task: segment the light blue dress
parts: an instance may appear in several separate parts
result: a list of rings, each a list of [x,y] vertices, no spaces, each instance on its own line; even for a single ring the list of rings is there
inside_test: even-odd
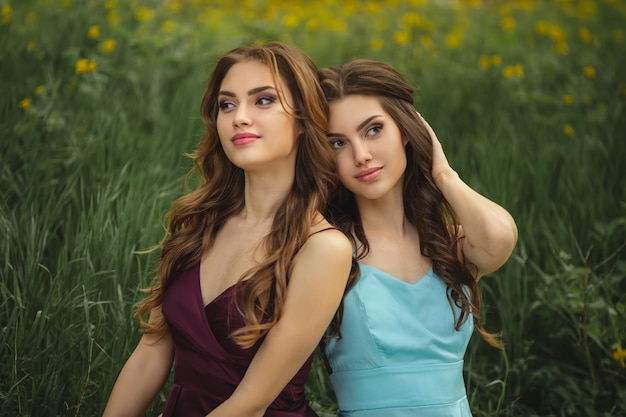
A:
[[[414,284],[408,284],[368,265],[360,264],[361,276],[354,288],[345,297],[341,339],[332,339],[325,345],[325,354],[333,371],[330,377],[339,405],[338,417],[406,417],[411,416],[444,417],[471,417],[463,376],[463,358],[473,330],[473,323],[471,316],[458,332],[454,327],[455,317],[446,296],[447,285],[431,270]],[[461,310],[455,306],[456,316]]]

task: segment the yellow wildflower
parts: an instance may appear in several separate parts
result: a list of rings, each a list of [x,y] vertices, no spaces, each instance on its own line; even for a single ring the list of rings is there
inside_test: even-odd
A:
[[[485,70],[489,69],[490,65],[491,65],[491,61],[490,57],[485,55],[481,55],[479,58],[479,64],[481,68],[481,69]]]
[[[505,16],[501,21],[501,26],[505,32],[512,32],[515,28],[516,27],[516,23],[515,19],[511,16]]]
[[[572,104],[574,100],[572,95],[568,94],[567,94],[563,96],[563,103],[568,106]]]
[[[500,2],[501,4],[497,8],[497,10],[500,15],[507,15],[511,14],[511,9],[512,9],[511,5],[506,3],[507,2]]]
[[[182,7],[181,3],[177,0],[173,0],[173,1],[168,2],[167,7],[168,11],[173,12],[179,12]]]
[[[27,51],[31,53],[35,52],[37,49],[37,45],[36,43],[31,41],[27,45]]]
[[[592,79],[596,77],[596,71],[594,67],[592,66],[587,66],[583,68],[583,73],[587,78]]]
[[[601,41],[599,37],[598,36],[594,36],[592,40],[592,43],[595,48],[600,48],[601,46]]]
[[[615,361],[619,362],[622,367],[626,367],[625,358],[626,360],[626,352],[622,348],[621,343],[618,343],[614,351],[613,352],[613,357]]]
[[[114,10],[111,10],[107,15],[107,19],[110,23],[112,25],[116,25],[118,24],[120,19],[119,16],[118,12]]]
[[[331,31],[333,31],[339,33],[345,32],[346,28],[346,22],[344,19],[340,19],[336,18],[337,19],[332,19],[326,23]]]
[[[30,11],[25,17],[25,23],[29,24],[27,25],[32,25],[38,20],[38,16],[36,12],[32,11]]]
[[[307,20],[305,25],[307,30],[314,30],[318,28],[320,23],[318,18],[311,18]]]
[[[154,16],[154,10],[151,9],[146,7],[141,7],[141,6],[137,8],[135,12],[135,16],[138,21],[143,22],[151,20]]]
[[[578,32],[579,36],[579,37],[583,43],[589,43],[591,39],[591,34],[588,28],[584,27],[580,27]]]
[[[45,90],[45,86],[44,85],[40,85],[35,88],[35,93],[38,95],[42,94]]]
[[[9,5],[4,5],[2,8],[2,24],[6,24],[10,22],[12,16],[13,10],[11,6]]]
[[[465,0],[464,3],[469,7],[473,7],[477,8],[482,6],[482,4],[481,0]]]
[[[87,36],[92,39],[96,39],[100,37],[100,27],[97,25],[93,25],[88,29]]]
[[[408,31],[405,31],[401,32],[396,32],[394,35],[394,41],[399,45],[404,45],[408,43],[410,39],[411,35]]]
[[[19,102],[19,107],[24,110],[28,109],[32,103],[32,100],[29,98],[25,98]]]
[[[595,15],[596,15],[596,8],[595,3],[594,5],[592,1],[583,1],[578,4],[578,10],[577,10],[579,18],[584,19],[586,19]]]
[[[175,31],[178,26],[179,25],[175,22],[171,20],[165,20],[161,25],[161,30],[165,33],[171,33]]]
[[[548,33],[548,29],[549,25],[546,22],[542,21],[538,21],[535,25],[535,30],[538,34],[542,35],[546,35]]]
[[[527,12],[529,12],[533,10],[534,6],[533,1],[535,0],[516,0],[515,4],[518,8]]]
[[[569,124],[565,124],[564,126],[563,124],[563,133],[568,136],[574,136],[575,134],[574,128]]]
[[[565,41],[566,35],[565,36],[565,31],[561,28],[555,25],[549,25],[547,35],[555,41]]]
[[[463,38],[462,34],[460,30],[453,30],[451,33],[446,36],[446,43],[449,48],[454,48],[458,47],[461,42]]]
[[[616,43],[621,44],[624,40],[624,30],[620,29],[617,29],[612,31],[612,35],[613,39]]]
[[[569,52],[569,47],[566,41],[564,40],[559,40],[554,43],[553,47],[553,51],[558,55],[567,55]]]
[[[283,18],[283,24],[288,28],[292,29],[298,26],[300,20],[298,16],[292,13],[287,15]]]
[[[479,59],[479,63],[480,67],[484,70],[486,70],[492,66],[498,66],[500,65],[502,60],[501,56],[497,55],[498,54],[494,54],[490,56],[486,55],[481,55]]]
[[[407,25],[413,25],[419,27],[422,23],[422,19],[418,14],[413,12],[410,12],[405,14],[402,18],[402,22]]]
[[[372,50],[373,51],[379,51],[382,49],[383,45],[383,41],[379,38],[375,38],[370,41],[370,47]]]
[[[104,6],[106,10],[110,10],[116,7],[115,1],[111,0],[107,0],[109,1],[106,1]]]
[[[376,2],[372,1],[368,1],[365,5],[365,8],[369,14],[376,15],[380,14],[380,5]]]
[[[115,50],[116,46],[116,41],[113,39],[106,39],[101,45],[101,49],[104,54],[110,54]]]
[[[424,35],[420,37],[420,43],[423,48],[427,49],[431,49],[434,45],[434,43],[431,37],[427,35]]]
[[[505,78],[510,79],[514,77],[523,78],[524,76],[524,72],[523,65],[519,63],[515,65],[507,65],[503,70],[503,74]]]
[[[75,73],[78,75],[83,73],[92,72],[97,68],[97,64],[94,60],[90,60],[86,58],[81,58],[76,62],[75,67]]]

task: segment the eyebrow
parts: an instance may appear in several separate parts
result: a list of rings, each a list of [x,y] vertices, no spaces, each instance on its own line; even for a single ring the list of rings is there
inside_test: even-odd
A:
[[[254,88],[248,91],[247,94],[249,96],[256,94],[269,89],[275,90],[274,86],[267,85],[269,86],[262,86]],[[231,97],[236,97],[236,94],[232,92],[224,90],[220,91],[219,91],[218,95],[230,96]]]
[[[374,119],[378,117],[382,117],[382,115],[373,115],[367,118],[356,127],[355,131],[357,132],[359,131]],[[342,134],[329,132],[328,134],[327,132],[327,137],[344,137],[346,136]]]

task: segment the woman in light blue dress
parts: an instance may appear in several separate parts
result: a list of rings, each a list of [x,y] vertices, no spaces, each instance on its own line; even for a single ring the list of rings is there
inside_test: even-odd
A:
[[[360,268],[360,279],[345,297],[341,337],[328,340],[324,347],[341,417],[471,416],[463,376],[463,358],[474,328],[491,346],[501,346],[498,337],[484,330],[480,321],[480,296],[477,280],[502,266],[510,256],[517,241],[517,230],[514,220],[505,209],[471,189],[451,167],[433,130],[413,106],[413,89],[395,69],[383,63],[366,60],[357,60],[345,65],[320,71],[320,76],[330,108],[328,139],[335,150],[336,164],[341,184],[326,215],[350,237]]]

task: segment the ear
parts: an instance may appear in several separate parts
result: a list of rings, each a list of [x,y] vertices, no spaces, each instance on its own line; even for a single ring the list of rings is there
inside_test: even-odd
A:
[[[298,120],[297,122],[296,131],[296,135],[298,138],[304,135],[305,129],[303,124],[302,121]]]

